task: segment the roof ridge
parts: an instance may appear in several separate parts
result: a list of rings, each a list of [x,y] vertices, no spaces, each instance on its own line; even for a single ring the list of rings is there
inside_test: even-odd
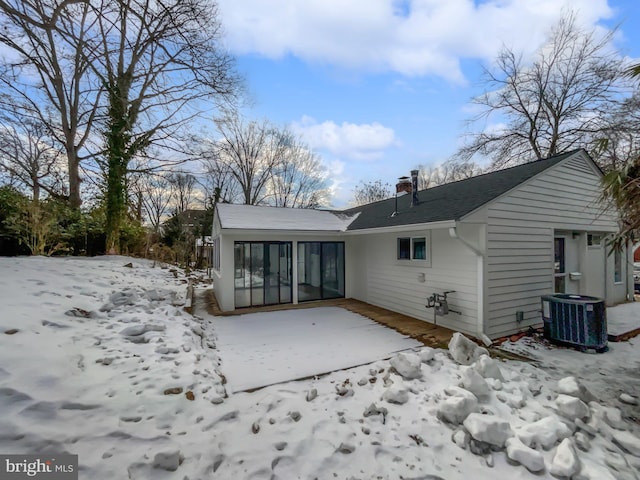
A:
[[[498,174],[498,173],[511,171],[515,169],[519,169],[534,164],[551,160],[556,160],[560,157],[573,155],[579,151],[585,149],[580,148],[570,151],[556,154],[549,157],[533,159],[524,163],[492,171],[487,171],[474,176],[438,185],[430,188],[419,190],[419,192],[426,190],[431,190],[453,184],[462,182],[473,179],[490,175]]]

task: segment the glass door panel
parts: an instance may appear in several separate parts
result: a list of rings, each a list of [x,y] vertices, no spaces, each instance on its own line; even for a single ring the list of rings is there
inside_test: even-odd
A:
[[[283,303],[290,303],[292,299],[291,286],[292,264],[292,254],[291,242],[236,242],[234,246],[234,270],[235,302],[236,308]]]
[[[281,243],[279,246],[279,272],[280,294],[280,303],[290,303],[292,300],[292,287],[291,283],[292,269],[292,247],[291,243]]]
[[[251,306],[264,305],[264,287],[265,283],[264,274],[264,245],[261,243],[250,243],[251,255]]]
[[[299,242],[298,247],[298,295],[299,301],[305,301],[344,297],[344,242]]]
[[[236,308],[246,307],[251,306],[251,295],[250,284],[251,280],[250,263],[250,244],[246,243],[236,243],[234,246],[234,266],[235,304]]]
[[[265,244],[264,271],[264,282],[265,304],[275,304],[280,303],[279,266],[279,259],[280,245],[276,243]]]

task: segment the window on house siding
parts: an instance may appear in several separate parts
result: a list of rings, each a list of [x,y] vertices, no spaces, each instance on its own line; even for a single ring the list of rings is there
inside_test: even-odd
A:
[[[215,237],[217,238],[213,239],[212,246],[212,268],[215,270],[219,271],[220,269],[220,237]]]
[[[400,260],[411,260],[411,238],[398,238],[397,243],[397,258]]]
[[[622,252],[616,249],[614,252],[614,283],[622,283]]]
[[[587,238],[587,242],[589,247],[600,247],[602,242],[602,236],[598,234],[588,234]]]
[[[419,238],[412,238],[413,254],[413,260],[426,260],[426,240],[423,236]]]
[[[429,260],[428,255],[428,242],[427,237],[401,237],[397,239],[397,260],[410,260],[425,261]]]

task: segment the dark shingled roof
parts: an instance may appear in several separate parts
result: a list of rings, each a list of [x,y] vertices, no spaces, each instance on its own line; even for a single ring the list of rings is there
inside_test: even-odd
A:
[[[359,216],[349,225],[348,230],[355,230],[426,223],[459,219],[545,170],[573,155],[580,150],[576,150],[535,161],[518,166],[423,190],[418,192],[418,206],[410,207],[411,197],[410,193],[397,198],[398,214],[392,217],[395,207],[395,197],[365,205],[352,208],[343,212],[349,214],[360,212]]]

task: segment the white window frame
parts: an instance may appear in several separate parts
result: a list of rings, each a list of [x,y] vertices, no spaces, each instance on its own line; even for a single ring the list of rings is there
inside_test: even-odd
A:
[[[220,243],[220,236],[213,238],[211,246],[212,250],[212,269],[219,272],[221,267]]]
[[[595,249],[601,248],[604,238],[602,234],[593,234],[589,233],[588,235],[587,233],[587,244],[588,248]],[[596,237],[598,239],[597,244],[593,241]]]
[[[425,267],[431,267],[431,236],[429,231],[420,234],[402,235],[397,236],[395,241],[396,249],[396,260],[398,265],[416,266]],[[427,258],[421,259],[415,258],[415,244],[416,240],[424,240],[425,244],[425,257]],[[400,239],[409,239],[410,258],[400,258]]]

